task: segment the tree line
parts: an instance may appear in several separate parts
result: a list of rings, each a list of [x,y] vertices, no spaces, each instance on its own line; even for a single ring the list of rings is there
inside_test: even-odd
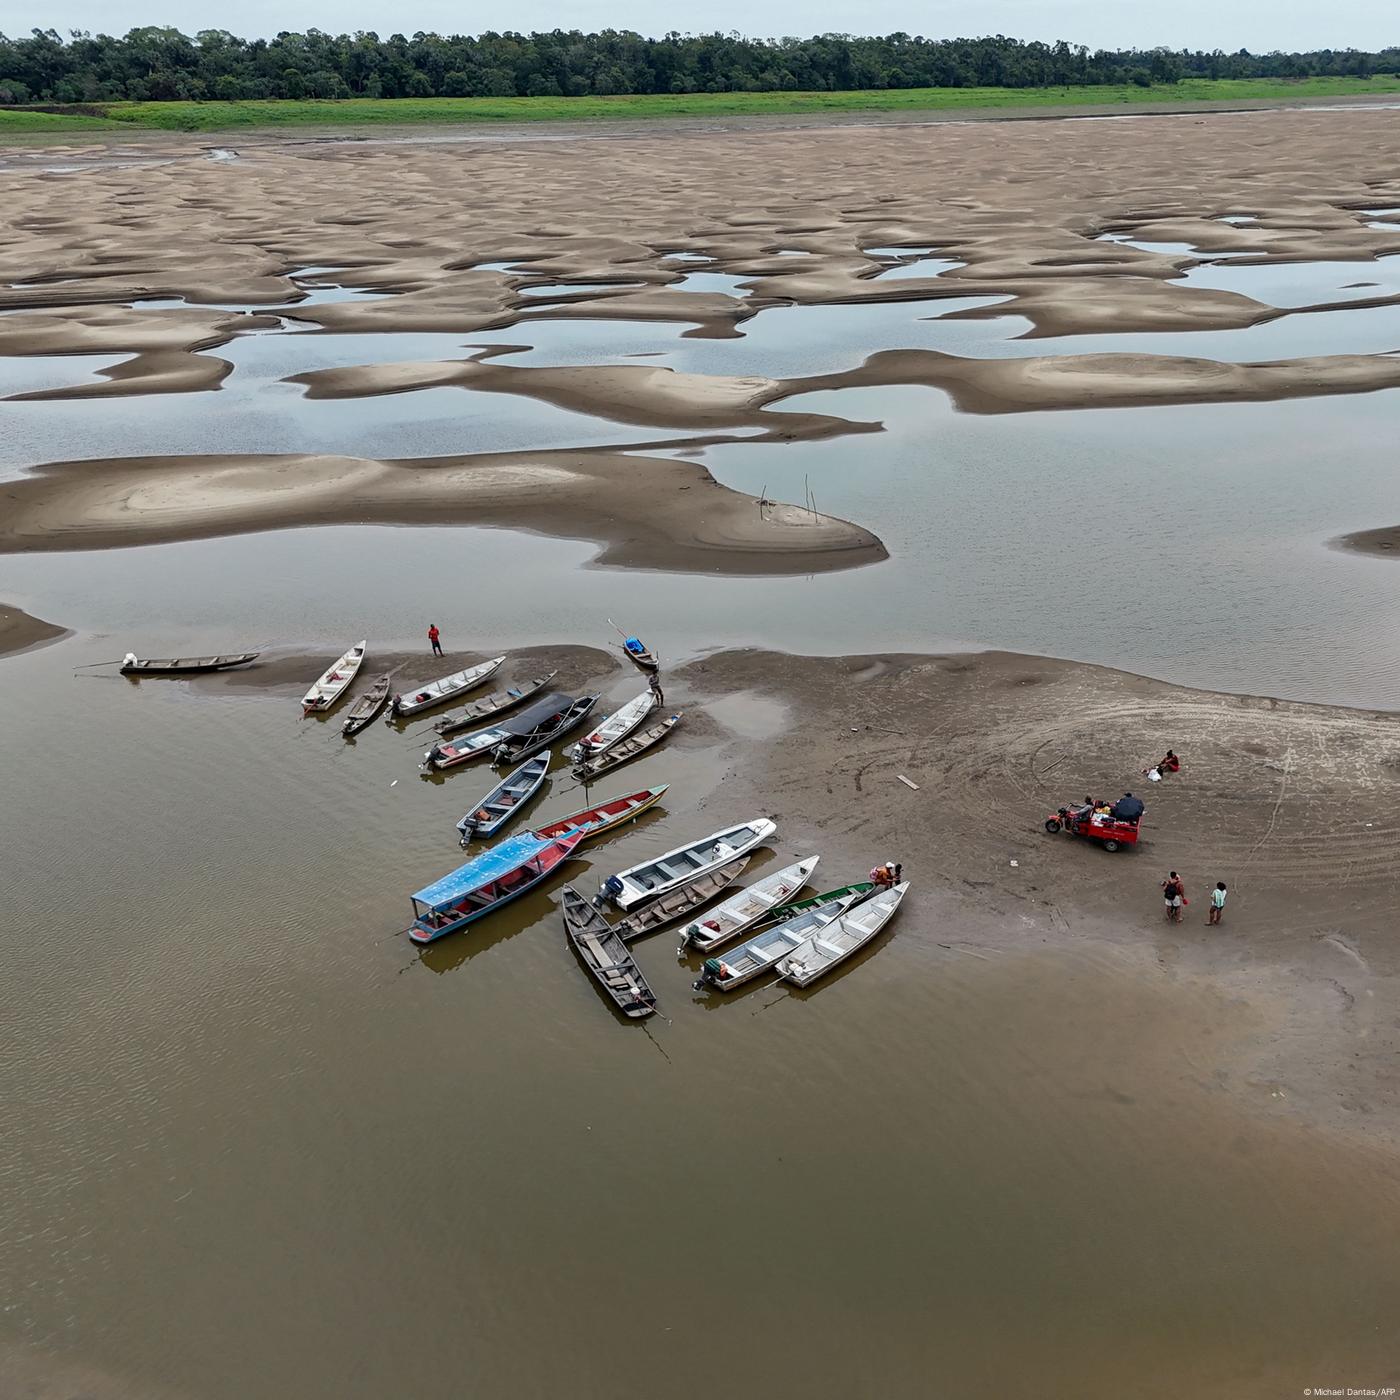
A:
[[[202,30],[191,37],[172,27],[135,28],[122,37],[36,29],[26,38],[0,37],[0,104],[91,103],[127,100],[236,100],[363,97],[552,96],[754,91],[809,91],[982,86],[1017,88],[1079,85],[1174,83],[1185,77],[1234,78],[1368,77],[1376,72],[1400,72],[1400,48],[1255,54],[1248,51],[1092,50],[1082,45],[1022,41],[1001,36],[972,39],[930,39],[898,33],[876,38],[836,35],[765,40],[720,33],[649,38],[630,32],[485,33],[477,36],[329,34],[316,30],[248,41],[224,30]]]

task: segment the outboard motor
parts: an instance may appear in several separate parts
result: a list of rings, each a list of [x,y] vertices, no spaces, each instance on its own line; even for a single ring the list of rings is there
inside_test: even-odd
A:
[[[610,876],[601,886],[599,896],[600,901],[605,901],[614,903],[624,890],[624,886],[617,876]]]

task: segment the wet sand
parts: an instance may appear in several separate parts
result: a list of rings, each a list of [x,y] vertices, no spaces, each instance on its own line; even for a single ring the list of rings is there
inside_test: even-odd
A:
[[[1381,556],[1400,557],[1400,525],[1396,525],[1357,532],[1346,535],[1336,541],[1338,547],[1356,552]]]
[[[0,603],[0,657],[25,651],[67,635],[67,630],[31,616],[16,608]]]
[[[765,307],[984,295],[1005,299],[953,316],[1024,315],[1036,336],[1245,328],[1278,317],[1279,309],[1233,292],[1182,285],[1180,271],[1199,257],[1357,261],[1400,252],[1400,232],[1370,226],[1361,211],[1399,201],[1400,113],[1380,109],[1327,113],[1301,109],[1204,117],[1137,114],[1128,122],[816,124],[793,136],[754,125],[719,132],[662,126],[598,139],[558,132],[498,143],[322,141],[258,135],[231,161],[196,159],[206,142],[166,143],[171,163],[131,167],[100,159],[71,174],[0,168],[8,240],[0,259],[0,316],[0,355],[131,353],[93,384],[37,391],[31,398],[216,391],[228,364],[206,352],[284,312],[332,332],[472,332],[510,328],[524,345],[538,316],[677,323],[693,335],[732,336]],[[973,412],[1259,400],[1393,388],[1400,373],[1395,356],[1335,355],[1249,365],[1149,354],[995,361],[897,351],[819,381],[746,380],[574,366],[530,370],[477,360],[355,367],[291,377],[315,396],[375,394],[448,384],[518,393],[624,421],[695,432],[764,427],[762,408],[803,389],[882,382],[934,384]],[[400,492],[367,489],[363,474],[313,471],[258,502],[259,528],[317,518],[404,519]],[[709,566],[748,572],[771,541],[770,569],[828,550],[827,541],[747,537],[729,550],[697,516],[665,508],[654,554],[692,533]],[[640,522],[654,466],[617,462],[589,479],[593,507]],[[520,520],[478,471],[460,474],[430,508],[445,519]],[[878,279],[889,263],[867,248],[931,247],[958,264],[935,278]],[[310,300],[289,274],[304,266],[332,267],[338,285],[389,294],[372,300]],[[101,525],[105,542],[167,537],[168,523],[127,508]],[[703,271],[744,278],[747,295],[677,288],[699,265],[672,256],[703,253]],[[163,463],[164,479],[197,491],[203,458]],[[841,567],[869,543],[835,530],[826,567]],[[1104,232],[1196,248],[1190,256],[1101,241]],[[71,487],[60,469],[26,484],[59,500]],[[530,297],[526,291],[563,282],[606,284],[601,290]],[[147,467],[109,460],[93,467],[110,484]],[[837,431],[840,420],[784,423],[785,435]],[[188,307],[129,308],[120,300],[182,296]],[[531,528],[554,529],[574,514],[534,511]],[[255,315],[213,309],[209,302],[244,304]]]

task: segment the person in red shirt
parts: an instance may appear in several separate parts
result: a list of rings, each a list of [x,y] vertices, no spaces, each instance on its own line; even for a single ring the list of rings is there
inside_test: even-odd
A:
[[[427,633],[433,654],[440,657],[443,653],[440,641],[440,634],[437,625],[434,623],[430,625]]]

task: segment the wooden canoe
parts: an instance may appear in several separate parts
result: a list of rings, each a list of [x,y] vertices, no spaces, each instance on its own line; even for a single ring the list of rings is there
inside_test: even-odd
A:
[[[613,932],[627,943],[679,920],[717,897],[737,879],[752,859],[751,853],[742,856],[701,876],[637,910],[612,926]]]
[[[123,675],[179,675],[214,672],[245,666],[256,660],[260,653],[256,651],[241,653],[188,658],[154,658],[134,659],[122,664],[120,670]]]
[[[572,830],[582,831],[584,840],[589,840],[632,820],[648,809],[664,795],[668,785],[661,785],[607,801],[564,817],[535,829],[535,834],[545,839],[555,839]]]
[[[461,712],[437,720],[432,728],[440,735],[451,736],[473,727],[483,720],[512,709],[535,695],[551,682],[558,673],[556,671],[470,702]]]
[[[536,796],[544,782],[552,756],[546,753],[527,760],[500,782],[468,813],[457,824],[461,845],[465,848],[474,840],[494,835]]]
[[[576,763],[584,762],[585,757],[599,756],[616,745],[638,728],[657,705],[655,695],[648,689],[617,709],[567,751],[567,756]]]
[[[696,990],[711,988],[722,991],[732,990],[771,970],[784,958],[811,936],[841,917],[855,897],[847,896],[847,902],[836,901],[804,911],[793,918],[766,930],[730,952],[706,959],[699,978],[693,985]]]
[[[390,674],[378,676],[368,690],[357,698],[347,713],[342,726],[342,736],[349,738],[366,728],[376,717],[387,701],[391,682]]]
[[[820,858],[814,855],[769,875],[738,891],[717,908],[689,923],[682,931],[678,955],[683,955],[688,948],[705,954],[723,945],[758,923],[807,884]]]
[[[567,703],[542,718],[527,730],[525,724],[529,711],[514,723],[507,721],[502,727],[509,732],[493,751],[492,762],[495,766],[521,761],[549,747],[557,740],[583,722],[596,704],[598,697],[597,693],[571,699],[563,697]]]
[[[389,720],[415,714],[448,702],[484,683],[503,664],[505,657],[501,656],[433,681],[417,685],[405,693],[394,696],[391,703]]]
[[[805,987],[846,960],[875,937],[894,915],[909,887],[907,881],[882,890],[809,937],[775,965],[780,976],[800,987]]]
[[[638,757],[660,743],[681,720],[682,714],[677,712],[665,720],[645,730],[634,733],[613,746],[603,754],[589,760],[586,765],[575,765],[574,774],[581,781],[586,783],[594,781],[598,776]]]
[[[850,903],[857,903],[876,888],[872,881],[854,883],[818,894],[809,898],[792,902],[775,909],[762,921],[763,925],[783,922],[803,912],[840,900],[846,900]]]
[[[365,659],[367,642],[363,640],[358,644],[350,648],[312,685],[303,698],[303,715],[328,712],[352,684]]]
[[[565,886],[561,900],[561,909],[566,935],[585,967],[617,1007],[629,1018],[640,1019],[652,1014],[656,1008],[656,997],[647,984],[626,946],[609,925],[602,913],[571,886]]]

